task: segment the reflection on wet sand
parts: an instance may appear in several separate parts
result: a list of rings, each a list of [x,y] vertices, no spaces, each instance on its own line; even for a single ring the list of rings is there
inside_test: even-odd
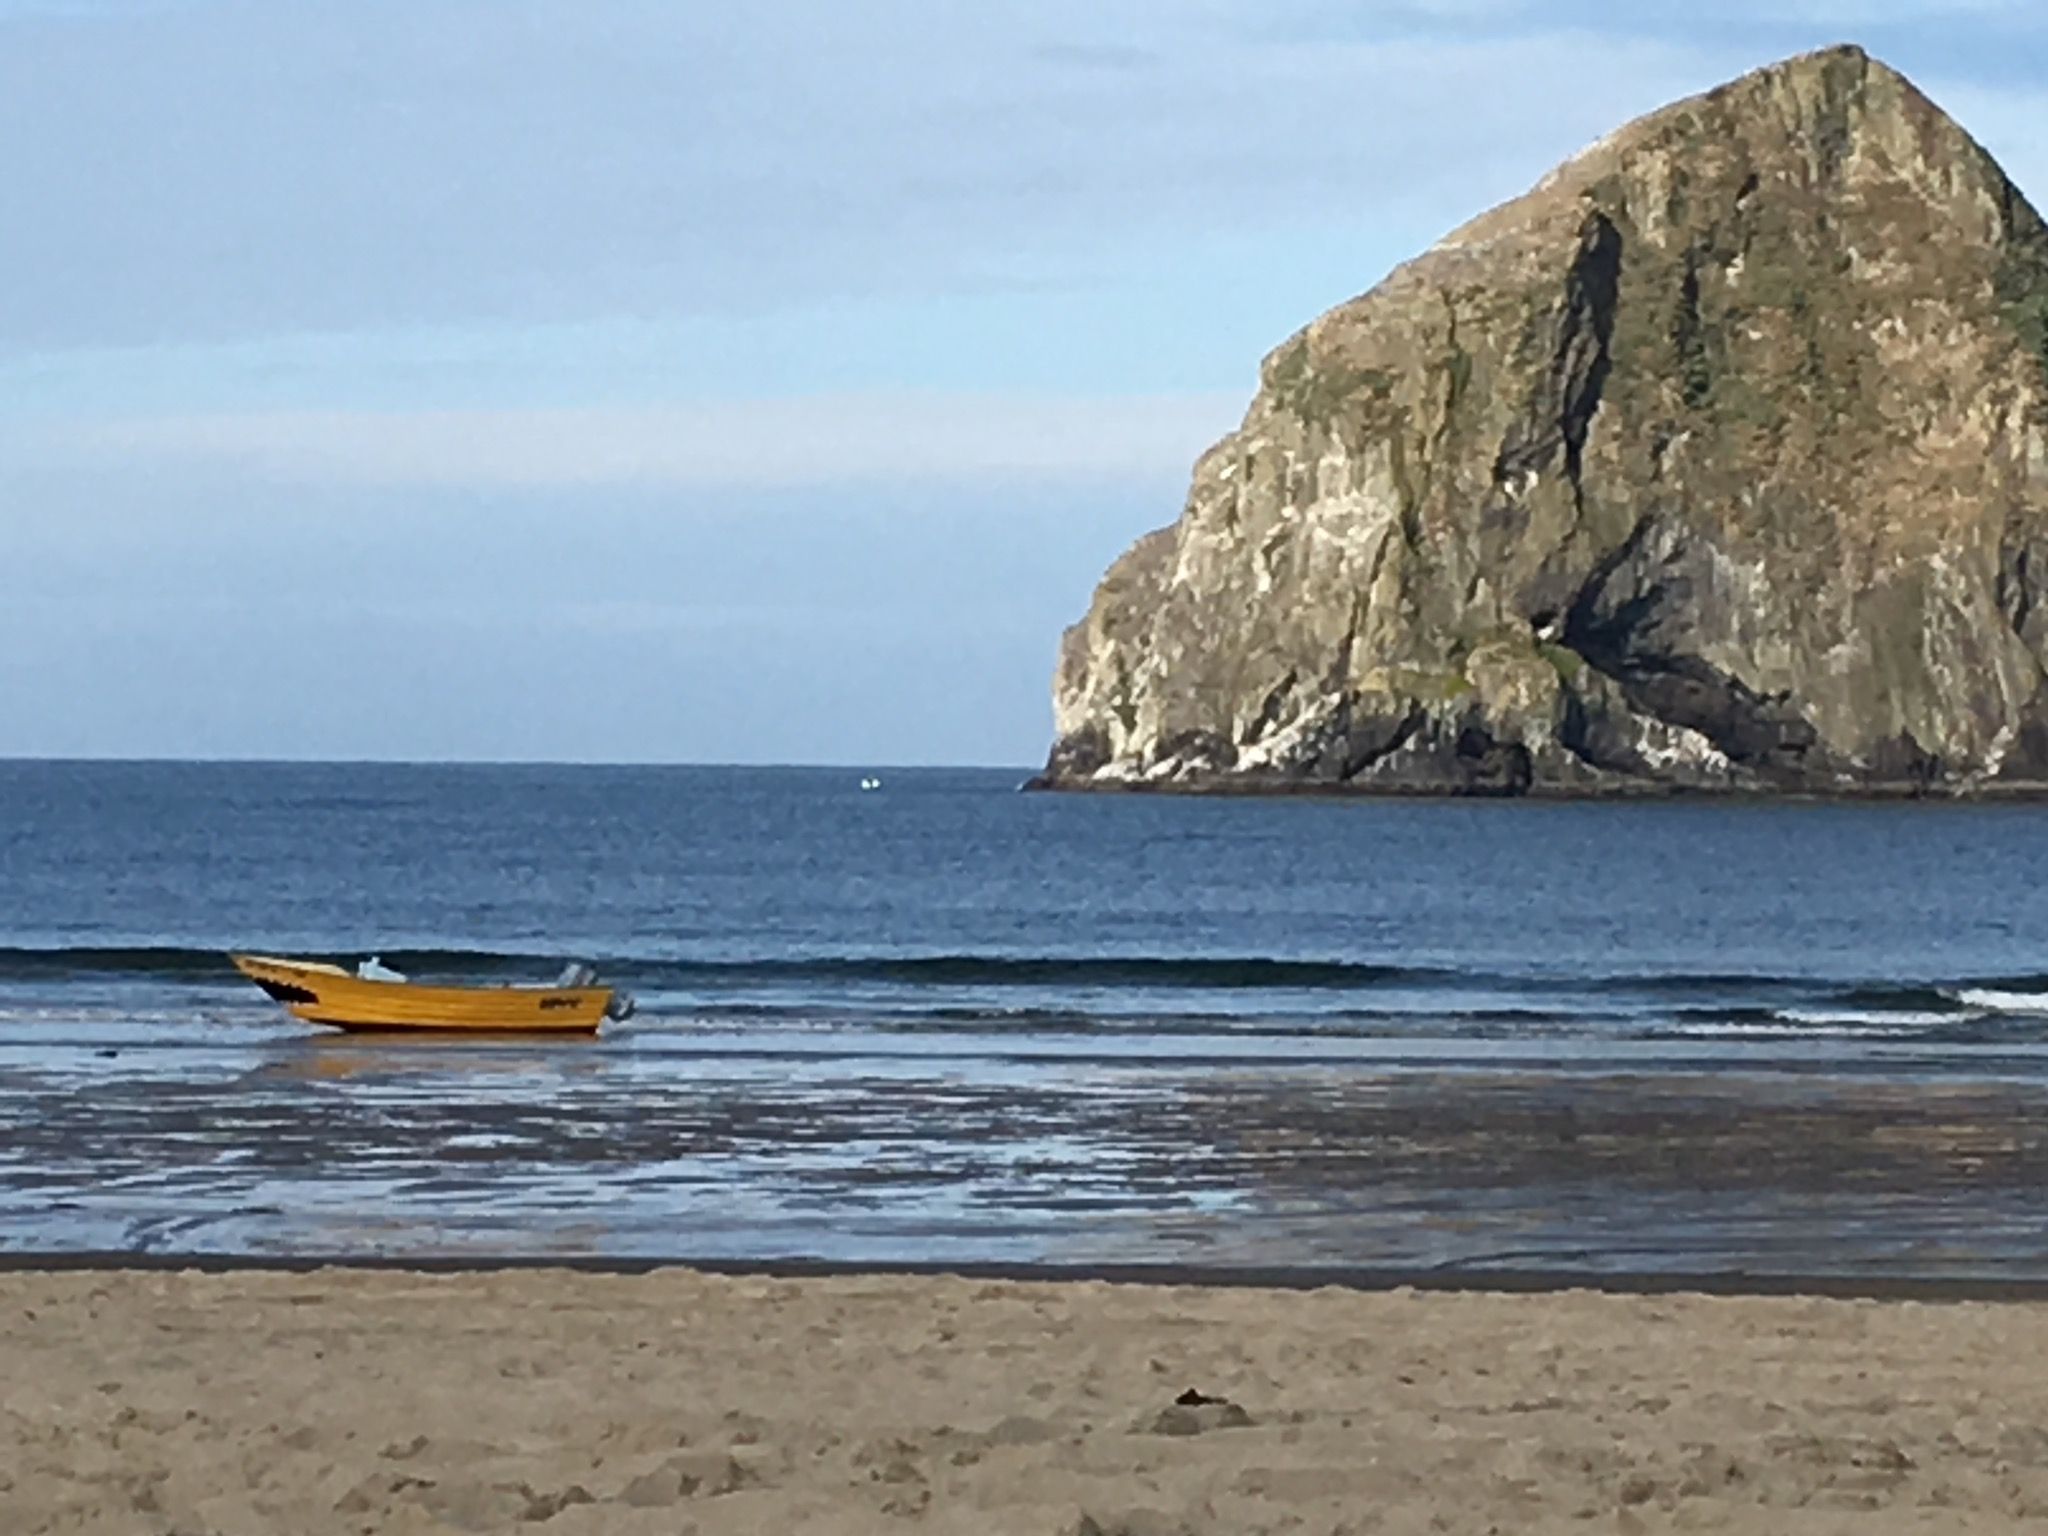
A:
[[[975,1261],[1631,1272],[2048,1276],[2038,1234],[2048,1219],[2048,1086],[2033,1080],[1821,1077],[1792,1071],[1391,1070],[1369,1066],[1150,1062],[771,1051],[619,1038],[542,1044],[265,1036],[165,1049],[0,1052],[0,1245],[11,1250]]]
[[[395,1032],[311,1036],[277,1053],[268,1070],[277,1076],[334,1081],[427,1072],[459,1078],[475,1074],[528,1074],[571,1067],[578,1053],[595,1053],[603,1043],[595,1037],[569,1036],[541,1042],[515,1034],[497,1035],[479,1032],[456,1041]]]

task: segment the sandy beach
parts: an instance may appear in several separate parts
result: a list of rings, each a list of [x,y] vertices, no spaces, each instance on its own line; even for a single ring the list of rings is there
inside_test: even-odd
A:
[[[623,1276],[547,1270],[444,1274],[326,1269],[306,1272],[20,1271],[0,1275],[0,1521],[8,1533],[384,1533],[529,1529],[573,1533],[930,1531],[1095,1536],[1189,1533],[1737,1530],[1758,1532],[2003,1531],[2048,1518],[2048,1306],[2021,1302],[1262,1290],[880,1276],[788,1279],[665,1271]]]

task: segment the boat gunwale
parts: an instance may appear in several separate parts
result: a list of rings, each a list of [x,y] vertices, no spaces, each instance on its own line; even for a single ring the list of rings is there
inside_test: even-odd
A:
[[[341,967],[322,962],[300,962],[271,957],[230,953],[229,958],[244,975],[254,978],[250,965],[287,973],[341,981],[356,986],[388,988],[416,993],[449,993],[471,996],[479,994],[513,993],[590,994],[614,992],[616,988],[602,983],[568,986],[542,982],[502,982],[470,984],[360,976]]]
[[[357,976],[336,965],[230,952],[233,966],[300,1022],[355,1033],[434,1033],[460,1035],[594,1035],[608,1019],[617,988],[604,984],[572,986],[541,984],[462,986]]]

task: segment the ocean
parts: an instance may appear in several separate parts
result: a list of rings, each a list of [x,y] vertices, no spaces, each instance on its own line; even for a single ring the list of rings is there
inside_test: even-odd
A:
[[[1018,794],[1027,771],[13,762],[0,763],[0,1253],[1177,1266],[1191,1271],[2048,1277],[2048,808],[2026,805],[1322,800]],[[293,1023],[227,965],[228,949],[383,961],[422,978],[543,979],[578,958],[637,995],[638,1014],[594,1040],[458,1042],[333,1035]]]

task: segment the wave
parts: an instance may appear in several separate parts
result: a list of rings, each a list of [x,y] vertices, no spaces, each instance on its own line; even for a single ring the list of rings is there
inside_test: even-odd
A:
[[[779,980],[873,982],[935,986],[1025,987],[1150,987],[1233,990],[1357,990],[1391,983],[1453,980],[1457,972],[1371,963],[1241,957],[1084,957],[951,954],[901,957],[847,957],[725,962],[667,962],[654,967],[659,973],[712,982],[771,982]],[[642,970],[644,962],[618,961],[619,969]]]
[[[1690,1010],[1649,1030],[1651,1038],[1747,1038],[1783,1041],[1811,1039],[1894,1039],[1918,1041],[1958,1039],[1981,1015],[1959,1007],[1869,1006],[1873,993],[1910,1003],[1919,989],[1901,988],[1887,994],[1880,989],[1861,988],[1818,999],[1810,1004],[1778,1007]]]
[[[974,953],[900,956],[836,956],[741,960],[699,960],[600,955],[593,961],[606,975],[646,984],[723,987],[800,981],[1001,987],[1172,987],[1176,988],[1354,990],[1395,982],[1452,979],[1457,972],[1359,962],[1238,957],[1003,956]],[[86,947],[0,947],[0,978],[20,979],[113,976],[176,978],[232,976],[225,951],[167,946]],[[582,952],[396,948],[378,951],[385,965],[419,976],[545,976],[569,958],[591,958]]]
[[[1962,1012],[1915,1011],[1825,1007],[1775,1009],[1762,1016],[1744,1010],[1725,1017],[1702,1017],[1685,1019],[1653,1032],[1656,1036],[1711,1039],[1720,1038],[1791,1041],[1831,1039],[1895,1040],[1921,1042],[1962,1040],[1958,1027],[1966,1025],[1973,1016]]]
[[[1953,990],[1948,995],[1965,1007],[1984,1012],[2048,1017],[2048,991],[2029,991],[1990,987],[1966,987]]]
[[[664,1005],[725,1009],[821,1005],[817,994],[868,991],[870,1005],[913,992],[977,992],[1037,993],[1034,1007],[991,1011],[974,1007],[940,1024],[1042,1026],[1122,1014],[1170,1016],[1179,1011],[1144,993],[1214,993],[1216,1018],[1250,1015],[1293,1024],[1296,1012],[1383,1026],[1438,1021],[1484,1027],[1612,1026],[1636,1019],[1769,1034],[1805,1030],[1915,1031],[1991,1016],[2048,1016],[2048,975],[1993,977],[1953,982],[1846,980],[1759,974],[1688,972],[1537,976],[1335,959],[1291,959],[1254,956],[917,954],[700,959],[628,953],[419,947],[382,950],[384,962],[410,974],[437,979],[546,980],[570,957],[590,959],[605,977]],[[221,950],[177,945],[0,947],[0,982],[155,981],[171,984],[235,983],[238,979]],[[1310,994],[1315,1000],[1291,1005],[1274,993]],[[1074,994],[1130,994],[1115,1003]],[[1110,1018],[1117,1028],[1143,1021]],[[833,1007],[861,1001],[838,995]],[[1260,1003],[1239,994],[1270,994]]]
[[[81,947],[50,948],[0,947],[0,978],[19,980],[104,976],[185,977],[201,978],[234,974],[223,952],[172,947]]]
[[[1788,1026],[1815,1029],[1851,1029],[1881,1032],[1907,1033],[1952,1026],[1964,1015],[1954,1010],[1919,1010],[1903,1008],[1813,1007],[1776,1010],[1775,1019]]]

